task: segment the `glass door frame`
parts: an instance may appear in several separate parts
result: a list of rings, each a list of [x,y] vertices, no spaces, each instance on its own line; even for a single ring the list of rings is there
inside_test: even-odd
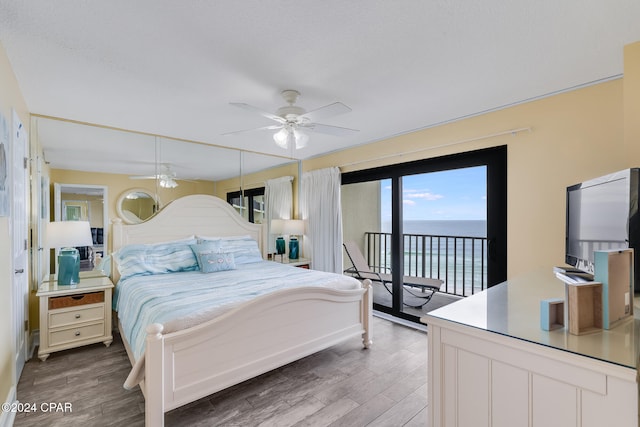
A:
[[[487,166],[487,239],[488,243],[487,258],[487,286],[490,287],[505,281],[507,277],[507,147],[506,145],[443,156],[342,174],[342,184],[353,184],[377,180],[390,179],[392,186],[392,227],[391,250],[394,255],[391,260],[392,270],[392,308],[387,307],[374,303],[374,309],[390,314],[396,317],[416,322],[420,320],[417,317],[403,312],[402,291],[402,273],[404,269],[404,257],[396,255],[403,253],[403,213],[402,180],[404,176],[480,166]]]

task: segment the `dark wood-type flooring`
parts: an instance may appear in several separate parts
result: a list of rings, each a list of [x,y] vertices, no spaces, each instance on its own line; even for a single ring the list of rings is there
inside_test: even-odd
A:
[[[364,350],[358,337],[172,411],[165,415],[165,426],[423,426],[427,423],[427,335],[423,332],[376,317],[374,321],[374,343],[372,349]],[[18,401],[25,403],[35,403],[37,407],[46,402],[71,403],[72,412],[42,412],[17,414],[14,426],[82,426],[87,427],[110,426],[144,426],[144,399],[139,389],[128,391],[121,387],[131,367],[118,334],[110,348],[97,344],[52,354],[45,363],[33,357],[26,365],[17,388]]]

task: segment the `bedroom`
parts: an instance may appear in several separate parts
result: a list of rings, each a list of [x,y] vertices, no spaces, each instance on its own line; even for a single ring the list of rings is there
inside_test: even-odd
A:
[[[562,256],[564,222],[558,215],[564,208],[564,187],[590,177],[638,164],[639,148],[633,143],[638,137],[638,124],[628,118],[637,113],[640,100],[637,94],[637,43],[623,48],[621,44],[603,54],[614,57],[620,63],[612,79],[484,114],[397,136],[369,144],[303,160],[302,170],[307,171],[350,164],[356,159],[374,159],[368,163],[341,168],[345,172],[397,162],[393,155],[404,153],[402,160],[411,160],[507,144],[509,150],[508,237],[508,276],[519,274],[534,266],[556,265]],[[43,113],[34,107],[28,107],[6,52],[2,53],[2,113],[11,118],[11,108],[16,108],[24,123],[29,123],[29,113]],[[465,141],[505,130],[529,126],[534,131],[513,137],[509,135],[448,146],[451,142]],[[11,371],[10,355],[3,353],[2,366],[8,366],[3,372],[2,395],[7,396],[12,386],[4,374]],[[114,177],[114,190],[109,192],[112,200],[131,184],[117,184],[118,180],[126,177]],[[81,178],[86,184],[103,184],[104,177],[94,175]],[[35,297],[31,295],[31,330],[37,329],[37,316],[34,312]],[[231,99],[225,99],[223,104],[233,101],[254,102],[249,98],[235,94]],[[64,182],[64,171],[57,171],[51,182]],[[12,277],[10,263],[2,266],[3,277]],[[10,301],[8,288],[2,285],[3,305]],[[11,342],[10,332],[3,328],[2,343]],[[10,253],[10,247],[2,246],[5,261]],[[243,119],[239,121],[235,129],[247,124]],[[82,175],[74,175],[66,182],[72,182]],[[623,44],[628,44],[640,38],[636,36]],[[335,97],[351,105],[336,92]],[[123,127],[129,129],[141,129],[137,125]],[[416,151],[426,147],[435,147],[427,151]],[[4,324],[11,324],[11,318],[6,318]],[[10,240],[3,237],[1,246]],[[597,42],[588,45],[595,49]],[[581,80],[575,84],[589,83]]]

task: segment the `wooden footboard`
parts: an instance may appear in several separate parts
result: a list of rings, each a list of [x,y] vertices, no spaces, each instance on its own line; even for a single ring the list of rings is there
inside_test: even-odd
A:
[[[315,287],[296,288],[272,293],[248,302],[218,318],[189,329],[162,335],[162,325],[152,324],[147,329],[147,342],[145,356],[145,417],[147,426],[162,426],[164,422],[164,413],[168,411],[329,347],[354,336],[362,335],[364,348],[368,348],[372,342],[371,320],[372,312],[371,282],[366,279],[361,290],[344,291]]]

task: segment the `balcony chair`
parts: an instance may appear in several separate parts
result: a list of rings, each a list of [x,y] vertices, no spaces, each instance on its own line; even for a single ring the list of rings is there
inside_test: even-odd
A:
[[[390,294],[393,294],[389,286],[392,282],[392,274],[379,273],[372,270],[357,245],[352,241],[348,241],[343,243],[346,253],[350,260],[353,266],[344,272],[352,274],[360,280],[369,279],[373,282],[381,283]],[[408,304],[403,301],[404,305],[414,308],[421,308],[428,303],[444,282],[438,279],[410,276],[403,276],[403,286],[406,291],[414,297],[425,300],[422,304],[414,305]],[[427,292],[429,295],[419,295],[410,291],[407,287],[416,288],[420,288],[423,293]]]

